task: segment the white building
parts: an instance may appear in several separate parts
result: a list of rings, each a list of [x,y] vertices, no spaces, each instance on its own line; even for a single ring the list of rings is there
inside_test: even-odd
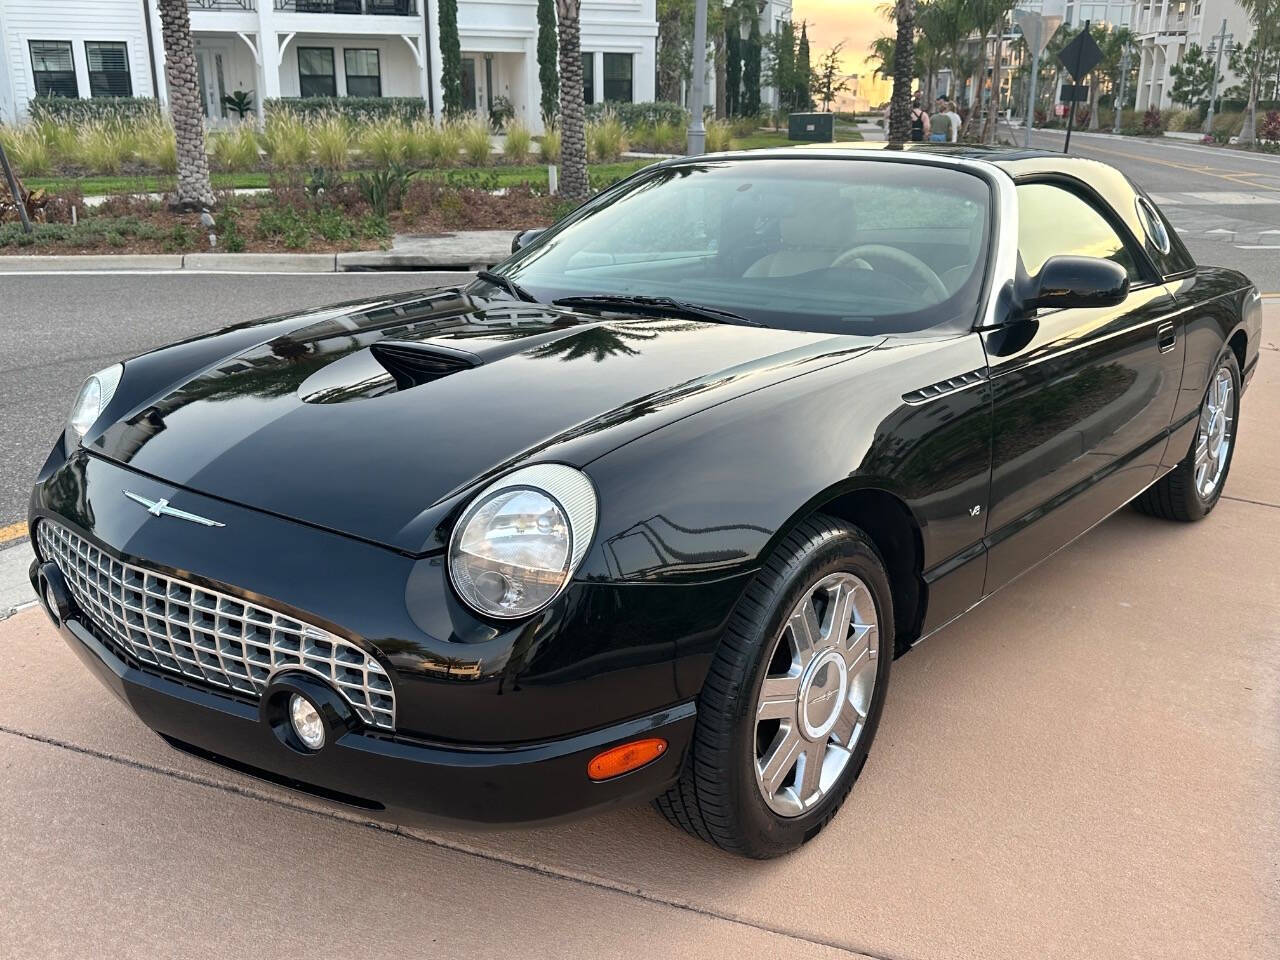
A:
[[[1252,27],[1248,16],[1234,0],[1139,0],[1135,5],[1133,28],[1139,44],[1139,68],[1136,107],[1141,111],[1153,107],[1162,109],[1174,106],[1170,95],[1174,84],[1170,68],[1179,62],[1189,46],[1196,43],[1206,52],[1225,21],[1230,43],[1247,43],[1252,35]],[[1221,91],[1240,81],[1228,67],[1228,57],[1224,54],[1221,63],[1225,81],[1218,86]]]
[[[437,0],[188,0],[206,113],[215,123],[227,116],[221,97],[236,90],[251,91],[260,110],[263,99],[317,95],[348,96],[421,96],[440,114],[441,98]],[[84,97],[117,95],[164,96],[163,49],[156,0],[0,0],[0,118],[10,122],[25,115],[27,102],[39,92]],[[519,119],[540,132],[536,0],[458,0],[458,25],[462,52],[464,107],[485,114],[498,96],[509,98]],[[656,0],[582,0],[581,33],[587,102],[607,100],[648,101],[654,99],[656,24]]]

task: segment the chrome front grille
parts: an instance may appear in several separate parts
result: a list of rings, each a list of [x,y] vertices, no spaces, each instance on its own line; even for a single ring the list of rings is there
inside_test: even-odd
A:
[[[76,602],[107,640],[142,663],[216,687],[259,698],[276,672],[299,669],[327,679],[368,725],[393,731],[395,723],[394,691],[386,672],[372,656],[332,633],[239,598],[117,560],[87,540],[54,522],[43,520],[36,527],[41,556],[57,563]]]

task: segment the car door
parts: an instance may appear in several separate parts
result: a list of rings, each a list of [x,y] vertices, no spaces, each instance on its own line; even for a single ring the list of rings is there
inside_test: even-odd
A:
[[[989,560],[985,592],[998,588],[1073,539],[1143,490],[1155,477],[1171,420],[1182,371],[1182,339],[1173,296],[1125,226],[1087,187],[1069,179],[1045,179],[1018,183],[1019,257],[1028,275],[1034,277],[1049,257],[1067,254],[1111,259],[1128,269],[1131,286],[1125,301],[1116,307],[1043,310],[1026,323],[983,333],[988,358],[993,407],[992,471],[987,525]]]

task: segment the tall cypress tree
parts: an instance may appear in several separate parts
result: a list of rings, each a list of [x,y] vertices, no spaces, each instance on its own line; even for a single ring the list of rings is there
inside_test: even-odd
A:
[[[558,52],[557,26],[554,0],[539,0],[537,12],[538,30],[537,55],[541,93],[541,110],[544,123],[548,123],[558,114],[559,104],[559,77],[557,64]]]
[[[761,108],[761,87],[762,43],[758,17],[752,15],[751,19],[744,60],[743,81],[742,114],[748,116],[758,116]]]
[[[807,24],[802,21],[802,30],[796,57],[795,72],[795,88],[794,97],[796,110],[807,111],[811,109],[812,103],[810,96],[811,68],[809,42],[807,38]]]
[[[439,0],[438,16],[439,41],[441,53],[441,75],[442,103],[445,115],[453,118],[462,112],[462,62],[457,20],[457,0]]]
[[[742,46],[739,34],[739,27],[736,17],[726,17],[725,31],[726,61],[726,71],[725,104],[727,117],[737,116],[741,113],[740,104],[740,95],[742,80]]]
[[[775,36],[775,61],[773,67],[773,85],[777,87],[780,109],[790,112],[797,109],[794,99],[795,88],[794,81],[795,59],[796,52],[795,45],[794,24],[788,20],[783,26],[781,33]]]

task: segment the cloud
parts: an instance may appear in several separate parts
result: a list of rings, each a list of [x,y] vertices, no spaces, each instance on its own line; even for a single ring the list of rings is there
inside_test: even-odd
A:
[[[815,57],[844,40],[844,63],[847,71],[859,73],[861,91],[875,101],[878,95],[871,90],[870,68],[865,60],[870,43],[879,36],[889,34],[893,25],[876,10],[886,0],[794,0],[793,16],[796,21],[808,21],[808,32]],[[876,82],[875,89],[887,97],[888,85]]]

